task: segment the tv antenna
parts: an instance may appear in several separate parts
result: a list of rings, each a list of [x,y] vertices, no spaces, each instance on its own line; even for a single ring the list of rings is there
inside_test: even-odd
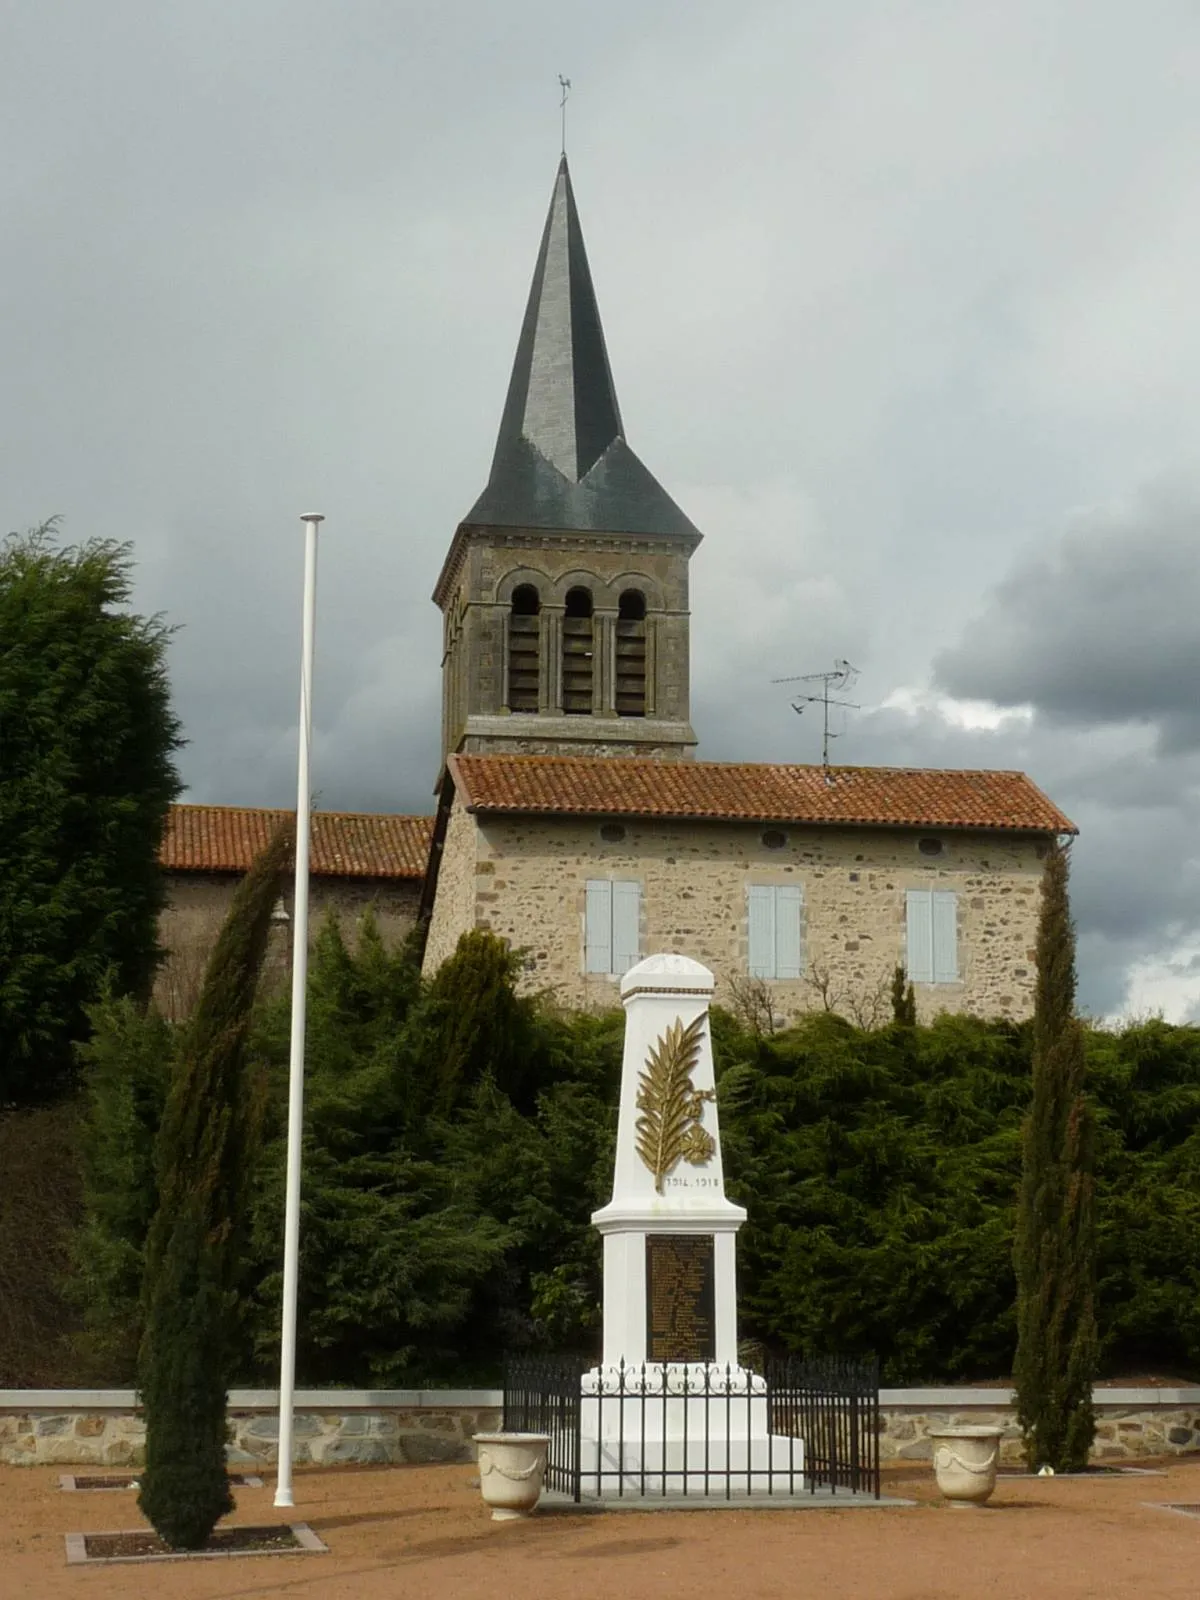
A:
[[[830,740],[840,736],[830,730],[830,708],[861,709],[859,704],[832,697],[834,693],[850,688],[860,674],[846,659],[835,659],[834,668],[829,671],[772,680],[773,683],[820,685],[820,689],[809,693],[797,691],[792,702],[793,710],[800,714],[810,705],[820,704],[823,709],[823,731],[822,762],[828,777]]]

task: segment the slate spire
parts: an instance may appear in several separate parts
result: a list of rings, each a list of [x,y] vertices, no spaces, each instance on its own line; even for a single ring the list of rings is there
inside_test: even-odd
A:
[[[559,164],[508,389],[488,486],[464,521],[479,524],[656,536],[680,534],[698,538],[697,530],[627,446],[565,154]]]
[[[565,154],[560,161],[521,333],[497,447],[497,462],[522,437],[532,444],[569,480],[577,483],[623,430]]]

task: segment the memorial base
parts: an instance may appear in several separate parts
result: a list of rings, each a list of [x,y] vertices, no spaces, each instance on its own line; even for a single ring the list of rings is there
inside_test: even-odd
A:
[[[804,1488],[804,1445],[801,1439],[769,1433],[767,1390],[762,1379],[744,1369],[697,1364],[648,1364],[637,1367],[598,1368],[583,1374],[580,1423],[581,1490],[587,1495],[631,1497],[735,1498],[761,1495],[794,1496]]]

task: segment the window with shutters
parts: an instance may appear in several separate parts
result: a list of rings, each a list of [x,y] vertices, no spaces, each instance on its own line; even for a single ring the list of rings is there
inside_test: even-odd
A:
[[[593,663],[594,659],[592,594],[585,588],[575,587],[567,592],[562,627],[562,680],[563,712],[569,714],[591,714],[593,707]]]
[[[540,597],[532,584],[523,584],[514,589],[509,620],[508,655],[508,709],[514,713],[537,713],[539,706],[540,608]]]
[[[802,974],[802,934],[803,900],[801,888],[796,885],[747,885],[748,933],[748,969],[751,976],[767,979],[799,979]]]
[[[645,596],[639,591],[630,589],[620,595],[616,631],[616,671],[615,706],[618,716],[644,717],[646,713],[646,685],[647,633]]]
[[[906,912],[907,918],[906,965],[909,978],[915,983],[946,983],[959,981],[957,942],[957,894],[951,891],[929,890],[908,890]]]
[[[640,910],[641,884],[636,881],[612,880],[589,880],[586,885],[585,936],[585,972],[622,975],[640,960]]]

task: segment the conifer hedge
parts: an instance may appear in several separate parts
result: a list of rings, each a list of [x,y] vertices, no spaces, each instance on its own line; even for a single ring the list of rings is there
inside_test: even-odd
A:
[[[52,1102],[74,1087],[77,1044],[88,1035],[87,1011],[108,987],[145,999],[158,963],[158,918],[166,897],[157,851],[170,807],[181,787],[173,758],[181,743],[179,723],[171,711],[166,665],[170,631],[161,618],[140,616],[129,609],[133,586],[131,546],[94,538],[76,546],[60,546],[56,518],[27,534],[0,539],[0,1108]]]
[[[302,1383],[410,1387],[493,1383],[503,1348],[595,1349],[602,1259],[589,1215],[610,1196],[623,1017],[568,1014],[513,993],[513,957],[473,944],[430,985],[420,981],[413,949],[388,950],[369,923],[352,949],[333,924],[322,929],[311,964],[298,1378]],[[714,1013],[720,1114],[729,1191],[750,1213],[738,1239],[741,1332],[776,1348],[880,1355],[889,1383],[1003,1379],[1012,1373],[1017,1334],[1014,1253],[1024,1122],[1031,1099],[1033,1028],[952,1016],[864,1031],[825,1013],[772,1035]],[[1102,1373],[1200,1376],[1200,1029],[1149,1021],[1114,1030],[1082,1028],[1095,1130],[1096,1313]],[[287,995],[258,1008],[249,1054],[269,1078],[263,1154],[254,1167],[243,1321],[233,1332],[230,1382],[269,1382],[277,1369],[287,1069]],[[89,1171],[93,1238],[126,1228],[145,1203],[110,1191],[145,1181],[138,1163],[109,1163]],[[96,1279],[92,1316],[111,1325],[130,1312],[128,1274]],[[475,985],[500,995],[502,1026],[489,1032]],[[154,1120],[152,1074],[142,1073],[138,1116]]]

